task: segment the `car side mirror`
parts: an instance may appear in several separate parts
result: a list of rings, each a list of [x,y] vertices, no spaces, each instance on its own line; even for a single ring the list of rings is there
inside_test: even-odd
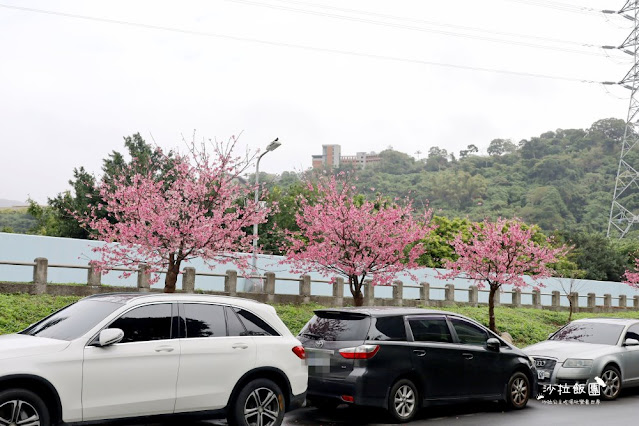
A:
[[[97,346],[104,347],[112,345],[118,343],[123,339],[124,335],[123,329],[116,328],[108,328],[110,329],[105,329],[101,331],[98,337]]]
[[[486,345],[487,349],[497,352],[501,351],[500,350],[501,343],[500,342],[497,338],[490,338],[486,341]]]
[[[632,338],[626,338],[623,344],[625,346],[638,346],[639,344],[639,340]]]

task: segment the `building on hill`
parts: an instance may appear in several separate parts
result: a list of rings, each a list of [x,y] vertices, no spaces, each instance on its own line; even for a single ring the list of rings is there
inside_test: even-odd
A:
[[[337,168],[343,165],[352,165],[364,168],[368,164],[381,162],[381,158],[377,153],[373,152],[368,153],[364,152],[359,152],[355,155],[347,156],[341,156],[341,146],[337,144],[333,144],[329,145],[322,145],[323,151],[322,155],[312,155],[312,167],[316,169],[328,167],[329,168]]]

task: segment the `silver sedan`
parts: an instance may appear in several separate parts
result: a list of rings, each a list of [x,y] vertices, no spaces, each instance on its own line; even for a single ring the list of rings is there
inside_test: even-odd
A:
[[[570,323],[551,335],[548,340],[527,347],[522,350],[534,359],[538,373],[538,381],[541,395],[556,391],[555,395],[562,395],[562,390],[568,394],[600,397],[605,400],[612,400],[618,397],[622,387],[639,386],[639,320],[608,318],[579,319]]]

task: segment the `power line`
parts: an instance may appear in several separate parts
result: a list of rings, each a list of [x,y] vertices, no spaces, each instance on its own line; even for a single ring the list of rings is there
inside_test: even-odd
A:
[[[527,42],[501,39],[497,38],[459,33],[451,31],[432,29],[422,27],[379,21],[363,18],[323,12],[277,5],[262,2],[247,0],[224,0],[230,2],[279,10],[280,10],[345,20],[376,25],[409,30],[433,33],[448,36],[459,37],[469,39],[476,41],[487,41],[541,49],[596,56],[605,56],[603,52],[586,51],[538,44]],[[600,46],[591,45],[575,42],[564,42],[565,43],[573,43],[580,46],[590,48],[600,48]],[[478,29],[472,29],[466,26],[466,30],[478,31]],[[350,9],[351,13],[357,10]]]
[[[1,4],[2,8],[69,18],[133,27],[192,35],[208,37],[280,47],[284,47],[296,49],[358,57],[432,66],[460,69],[470,71],[486,72],[525,77],[529,77],[592,84],[614,84],[576,78],[534,73],[506,70],[484,67],[479,67],[400,57],[382,55],[326,48],[279,42],[207,32],[135,22],[83,15],[40,9]]]
[[[352,13],[381,18],[439,27],[445,27],[468,31],[499,35],[520,38],[550,42],[554,43],[565,44],[587,47],[597,47],[593,45],[575,41],[547,37],[492,30],[482,28],[445,23],[401,16],[368,11],[367,10],[347,8],[333,6],[296,0],[273,0],[277,2],[293,4],[343,12]]]
[[[544,7],[567,12],[571,12],[585,14],[595,14],[602,13],[602,11],[596,9],[564,3],[554,1],[542,0],[503,0],[505,1],[536,6]]]

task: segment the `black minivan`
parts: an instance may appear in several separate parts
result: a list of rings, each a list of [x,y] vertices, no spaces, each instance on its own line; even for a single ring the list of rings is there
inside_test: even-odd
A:
[[[322,408],[335,407],[342,403],[385,408],[397,422],[411,421],[421,407],[440,402],[458,402],[475,399],[502,400],[512,409],[523,409],[536,389],[537,376],[533,362],[524,352],[504,341],[482,325],[464,316],[449,312],[414,308],[380,307],[318,309],[298,336],[306,351],[309,367],[309,381],[307,397],[310,404]]]

